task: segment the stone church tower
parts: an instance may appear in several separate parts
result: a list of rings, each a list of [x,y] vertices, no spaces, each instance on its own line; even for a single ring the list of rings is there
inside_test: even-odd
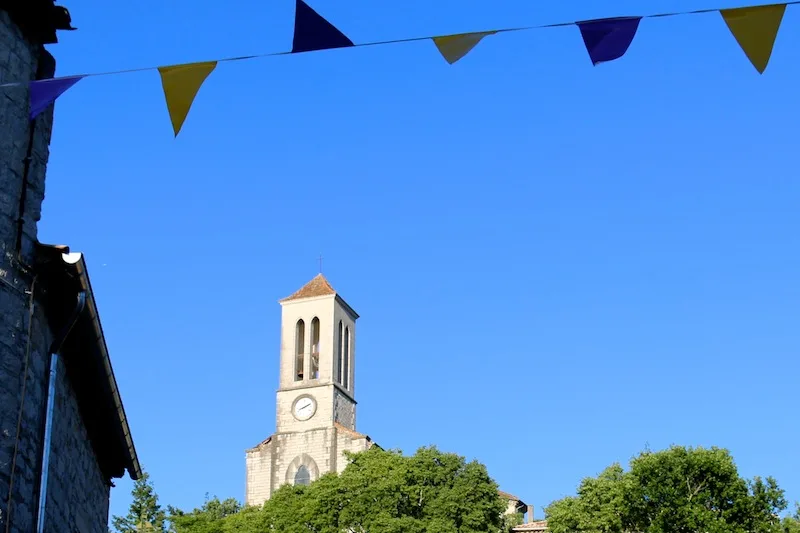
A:
[[[323,275],[319,274],[294,294],[280,301],[282,311],[279,388],[276,395],[276,432],[258,445],[246,451],[246,505],[261,505],[283,484],[308,484],[328,472],[342,472],[347,464],[343,451],[357,452],[365,450],[373,444],[368,436],[356,432],[355,367],[356,322],[358,315],[335,291]]]

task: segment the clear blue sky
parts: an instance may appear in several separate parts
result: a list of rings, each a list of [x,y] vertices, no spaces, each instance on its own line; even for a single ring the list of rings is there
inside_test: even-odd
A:
[[[274,431],[280,312],[277,302],[314,276],[322,252],[326,277],[361,315],[357,355],[358,428],[386,447],[406,450],[429,444],[483,461],[502,488],[541,508],[614,461],[625,462],[646,446],[715,445],[731,449],[744,476],[775,475],[792,500],[800,499],[800,431],[797,424],[800,317],[797,142],[800,8],[789,6],[768,72],[759,77],[716,14],[644,21],[624,59],[592,68],[576,27],[491,36],[459,63],[449,68],[430,42],[324,52],[220,65],[204,85],[180,136],[174,140],[156,72],[85,79],[59,100],[40,236],[44,242],[67,243],[86,255],[119,385],[142,464],[150,471],[163,503],[188,508],[202,504],[204,494],[244,497],[244,452]],[[68,0],[77,30],[52,47],[62,75],[203,60],[291,48],[294,0],[219,3],[179,0],[126,3]],[[311,5],[357,42],[632,14],[745,5],[734,1],[507,2],[444,0],[314,0]],[[112,493],[112,514],[126,513],[131,483],[125,479]]]

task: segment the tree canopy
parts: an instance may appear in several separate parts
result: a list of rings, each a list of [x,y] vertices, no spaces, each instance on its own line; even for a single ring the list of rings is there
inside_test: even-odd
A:
[[[365,452],[347,455],[350,462],[342,474],[329,473],[307,486],[284,485],[262,507],[242,507],[236,499],[206,498],[205,504],[188,513],[171,507],[163,510],[147,473],[135,483],[128,516],[112,518],[113,525],[118,533],[151,532],[169,533],[340,533],[347,530],[356,533],[508,533],[520,516],[503,516],[505,504],[498,495],[497,487],[482,464],[429,447],[419,449],[413,456],[404,456],[398,451],[385,451],[375,447]],[[788,506],[783,491],[772,477],[743,479],[726,449],[674,447],[658,452],[645,451],[631,460],[628,471],[618,464],[611,465],[594,478],[583,479],[576,495],[553,502],[545,511],[551,533],[800,533],[800,506],[796,506],[793,516],[779,517]]]
[[[260,533],[271,530],[286,533],[338,533],[349,530],[358,533],[374,532],[389,533],[498,533],[504,526],[503,513],[505,506],[498,494],[497,486],[481,463],[468,461],[455,454],[444,453],[432,447],[422,448],[412,456],[403,456],[399,451],[385,451],[376,447],[367,451],[349,455],[350,463],[341,475],[330,473],[308,486],[285,485],[275,492],[262,508],[237,509],[235,500],[208,500],[202,508],[186,513],[171,508],[170,520],[176,533]]]
[[[660,452],[645,451],[631,461],[627,472],[618,464],[611,465],[594,478],[586,478],[579,485],[576,496],[563,498],[552,503],[545,511],[551,533],[679,533],[683,532],[732,533],[800,533],[800,516],[781,519],[778,515],[788,507],[783,492],[772,477],[748,479],[741,478],[729,451],[717,448],[691,448],[675,446]]]

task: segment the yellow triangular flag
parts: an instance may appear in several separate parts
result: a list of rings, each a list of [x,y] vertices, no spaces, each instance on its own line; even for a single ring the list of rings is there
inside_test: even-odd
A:
[[[192,104],[201,86],[217,65],[217,61],[162,67],[158,68],[161,78],[167,106],[176,138],[188,114]]]
[[[485,36],[491,35],[497,33],[494,31],[485,32],[467,33],[436,37],[431,38],[445,60],[451,65],[458,61],[471,51]]]
[[[786,8],[786,3],[770,5],[719,10],[728,27],[742,49],[758,72],[763,74],[769,61],[777,34]]]

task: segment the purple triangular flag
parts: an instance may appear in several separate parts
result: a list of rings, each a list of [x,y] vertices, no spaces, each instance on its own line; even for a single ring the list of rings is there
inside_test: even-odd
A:
[[[296,14],[292,54],[293,53],[354,46],[353,42],[339,30],[310,7],[302,0],[296,0]]]
[[[30,105],[29,119],[32,120],[49,106],[60,96],[85,76],[71,76],[69,77],[55,78],[33,81],[29,83]]]
[[[577,23],[581,33],[584,43],[593,65],[618,59],[625,54],[635,36],[642,17],[627,17],[625,18],[615,18],[586,21]]]

